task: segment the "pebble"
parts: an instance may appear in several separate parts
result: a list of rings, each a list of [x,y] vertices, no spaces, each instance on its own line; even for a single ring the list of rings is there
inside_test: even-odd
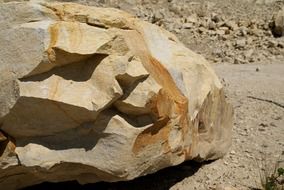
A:
[[[233,21],[226,21],[225,23],[225,27],[226,25],[229,29],[234,31],[238,29],[238,25]]]
[[[258,131],[264,132],[266,130],[263,128],[259,128]]]
[[[252,49],[250,49],[244,52],[244,57],[247,59],[251,58],[254,52],[254,50]]]
[[[225,35],[225,30],[217,30],[216,33],[221,36]]]
[[[240,36],[246,36],[248,32],[247,33],[248,29],[245,27],[240,27],[239,30]]]
[[[213,22],[209,22],[208,27],[209,30],[215,30],[216,28],[216,24]]]
[[[277,125],[273,122],[272,123],[271,121],[270,126],[274,127],[277,127]]]
[[[246,39],[238,39],[235,43],[235,47],[238,49],[243,49],[246,45]]]
[[[264,128],[268,127],[268,124],[264,123],[261,123],[258,125]]]
[[[269,48],[274,47],[275,47],[279,44],[275,41],[276,40],[270,39],[268,41],[268,46]]]
[[[191,23],[184,23],[183,26],[184,29],[191,29],[195,26]]]
[[[212,13],[211,16],[211,20],[215,22],[216,23],[220,22],[222,19],[223,21],[222,17],[215,13]]]
[[[190,15],[192,16],[188,16],[186,19],[187,22],[190,23],[194,23],[192,24],[198,23],[197,16],[198,15]]]
[[[234,64],[245,64],[247,62],[243,59],[237,58],[234,59]]]

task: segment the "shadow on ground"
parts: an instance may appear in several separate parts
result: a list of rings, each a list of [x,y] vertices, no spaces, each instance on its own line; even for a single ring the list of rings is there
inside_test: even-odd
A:
[[[139,190],[167,190],[175,184],[192,175],[199,170],[202,165],[203,164],[191,161],[187,161],[180,165],[172,167],[167,168],[152,174],[146,176],[140,177],[131,181],[110,183],[103,182],[91,184],[81,185],[75,181],[56,183],[44,183],[23,189],[24,190],[40,190],[61,189],[69,189],[88,190],[92,190],[96,189],[103,190],[134,190],[132,189]]]

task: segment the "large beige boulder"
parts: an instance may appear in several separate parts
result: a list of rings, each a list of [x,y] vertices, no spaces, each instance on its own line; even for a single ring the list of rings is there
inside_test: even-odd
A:
[[[100,181],[113,181],[128,180],[154,172],[163,168],[179,164],[187,160],[195,159],[199,161],[217,159],[225,154],[231,144],[232,108],[227,103],[219,80],[207,61],[201,56],[188,49],[172,34],[159,27],[140,20],[124,12],[114,9],[91,7],[71,3],[21,2],[12,2],[0,4],[0,160],[0,186],[6,189],[16,189],[45,181],[54,182],[76,180],[82,184]]]

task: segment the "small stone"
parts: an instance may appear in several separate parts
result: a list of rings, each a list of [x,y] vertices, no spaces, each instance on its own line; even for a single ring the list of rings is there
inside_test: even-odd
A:
[[[200,21],[200,27],[208,28],[208,23],[206,21],[202,21],[201,23]]]
[[[236,49],[244,49],[244,48],[246,45],[246,39],[240,39],[236,41],[235,44]]]
[[[258,29],[250,29],[249,32],[250,34],[258,37],[263,36],[263,34],[262,30]]]
[[[263,128],[257,128],[259,129],[257,130],[262,132],[266,130]]]
[[[245,27],[240,27],[239,32],[241,36],[246,36],[248,32],[246,31],[249,30]]]
[[[277,46],[277,47],[282,48],[284,48],[284,42],[279,42]]]
[[[192,29],[194,27],[192,23],[184,23],[183,26],[184,29]]]
[[[222,60],[222,62],[227,63],[232,63],[233,61],[233,59],[229,57],[224,57]]]
[[[226,22],[222,21],[218,23],[216,23],[218,28],[221,27],[225,27],[225,23]]]
[[[203,27],[199,27],[198,30],[199,33],[202,34],[206,33],[207,30]]]
[[[221,36],[224,35],[225,35],[225,30],[218,30],[217,29],[216,34]]]
[[[253,39],[249,37],[248,39],[247,37],[247,44],[251,44],[253,41]],[[252,51],[253,51],[253,50],[252,49]]]
[[[208,33],[211,38],[211,40],[215,40],[215,37],[212,38],[212,36],[216,36],[216,31],[212,30],[209,30]]]
[[[194,24],[198,22],[197,17],[195,14],[194,15],[188,16],[186,19],[187,22],[189,23],[193,23]]]
[[[212,13],[211,16],[211,20],[215,22],[216,23],[220,22],[222,19],[218,14],[214,13]]]
[[[164,18],[164,15],[160,12],[156,12],[158,13],[154,13],[151,18],[151,20],[150,18],[151,23],[156,23]]]
[[[252,153],[251,152],[249,149],[245,149],[244,152],[248,153]]]
[[[220,57],[219,58],[224,56],[224,54],[222,50],[223,49],[217,48],[213,49],[213,50],[212,54],[216,56],[216,57]]]
[[[248,49],[250,50],[245,51],[244,55],[246,59],[247,58],[248,59],[249,58],[253,55],[254,51],[253,49]]]
[[[220,27],[219,29],[224,31],[226,35],[227,34],[230,34],[230,31],[228,27]]]
[[[244,20],[240,20],[240,22],[239,20],[237,24],[240,28],[241,26],[248,27],[249,26],[249,22]]]
[[[259,68],[257,66],[256,71],[257,72],[259,72]]]
[[[227,57],[228,56],[231,57],[236,55],[233,53],[232,52],[230,48],[231,48],[232,44],[232,42],[230,41],[226,41],[224,44],[226,49],[225,53]]]
[[[245,64],[246,62],[246,61],[240,58],[235,58],[234,60],[234,64]]]
[[[268,124],[262,123],[261,123],[258,125],[265,128],[268,127]]]
[[[272,39],[268,40],[268,43],[267,44],[269,48],[276,47],[277,47],[278,44],[277,41],[276,41]]]
[[[215,30],[216,28],[216,24],[213,22],[209,22],[208,27],[209,30]]]
[[[253,156],[251,154],[247,153],[245,154],[247,158],[253,158]]]
[[[172,31],[178,34],[180,33],[180,29],[177,28]]]
[[[271,121],[270,126],[274,127],[277,127],[277,125],[273,122],[272,123]]]
[[[230,30],[234,31],[238,29],[238,25],[233,21],[227,21],[225,22],[225,26],[227,26]]]

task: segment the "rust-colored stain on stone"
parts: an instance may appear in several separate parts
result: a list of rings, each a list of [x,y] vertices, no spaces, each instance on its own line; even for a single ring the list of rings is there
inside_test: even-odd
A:
[[[165,153],[169,147],[167,140],[168,139],[168,135],[170,131],[170,127],[171,126],[167,125],[170,120],[170,118],[166,117],[164,118],[162,118],[157,121],[151,126],[138,135],[135,142],[132,150],[134,154],[137,154],[144,149],[149,145],[157,143],[161,143],[161,146],[163,146],[165,150],[164,149]]]
[[[189,125],[188,116],[188,99],[181,93],[171,75],[168,71],[158,60],[154,58],[148,50],[147,46],[143,38],[139,32],[130,32],[131,38],[126,38],[130,47],[135,54],[140,57],[145,68],[156,81],[156,82],[162,86],[162,88],[159,92],[154,98],[149,105],[151,109],[153,114],[155,114],[156,118],[168,118],[173,119],[179,117],[179,126],[181,127],[182,135],[182,140],[184,140],[187,134]],[[156,128],[155,124],[147,130],[149,132],[144,132],[139,135],[134,144],[133,152],[136,153],[140,150],[147,145],[150,145],[158,141],[167,141],[169,132],[171,131],[171,125],[167,125],[168,123],[159,122],[159,127],[161,132],[154,135],[149,135],[151,130],[156,130],[151,128]],[[137,41],[144,42],[138,46],[134,43]]]
[[[52,24],[49,28],[50,38],[50,42],[49,46],[47,50],[48,57],[51,62],[55,62],[56,61],[56,57],[55,52],[53,48],[56,44],[58,40],[59,24],[60,23],[54,23],[56,24]]]

